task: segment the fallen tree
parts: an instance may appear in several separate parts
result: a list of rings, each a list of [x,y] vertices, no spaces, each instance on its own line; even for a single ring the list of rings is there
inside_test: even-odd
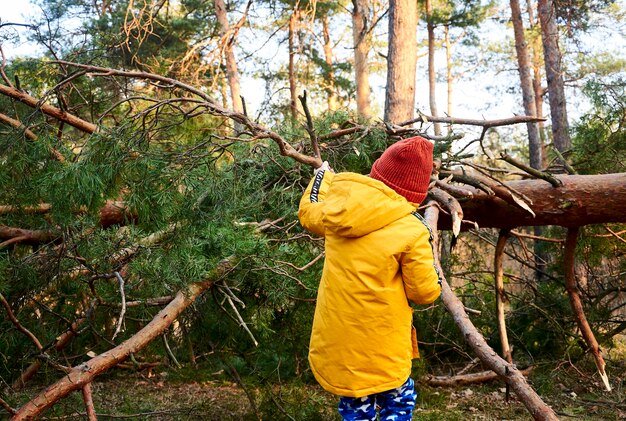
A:
[[[462,221],[472,222],[471,226],[509,228],[521,226],[544,225],[579,226],[593,223],[626,221],[626,173],[601,176],[559,176],[557,185],[544,180],[497,181],[444,169],[439,171],[437,188],[433,189],[432,196],[444,211],[440,221],[433,204],[427,211],[432,230],[453,228],[455,232],[464,227]],[[213,283],[192,284],[189,291],[179,292],[175,299],[147,326],[119,346],[69,370],[68,374],[18,410],[14,419],[26,419],[36,416],[72,391],[83,389],[89,407],[89,384],[94,377],[109,369],[149,343],[174,321],[178,315]],[[225,109],[201,91],[171,79],[143,72],[131,72],[65,62],[58,62],[64,65],[79,67],[83,73],[101,77],[117,77],[152,80],[165,83],[200,98],[176,100],[181,103],[192,104],[193,108],[184,110],[189,115],[206,112],[214,116],[231,120],[247,128],[246,139],[270,139],[277,145],[279,154],[306,166],[317,167],[322,163],[320,155],[311,156],[307,154],[303,142],[291,144],[285,138],[253,121],[246,115]],[[448,284],[444,281],[443,302],[470,346],[483,363],[507,383],[518,395],[535,419],[556,419],[555,414],[530,387],[523,376],[513,365],[497,356],[471,322],[462,305]],[[91,123],[49,105],[11,87],[3,86],[0,92],[44,113],[67,123],[88,134],[103,132]],[[4,227],[5,246],[17,243],[35,243],[56,240],[59,233],[42,231],[28,232],[21,228]],[[119,224],[130,217],[123,202],[118,202],[100,212],[100,226],[107,227]],[[44,203],[30,208],[4,204],[0,209],[3,213],[30,212],[44,214],[52,209]],[[419,133],[417,129],[386,124],[384,128],[389,136],[404,136]],[[342,128],[323,136],[327,139],[335,139],[369,129],[361,126],[353,130]],[[483,122],[483,127],[532,121],[534,118],[514,118],[509,121]],[[318,138],[309,126],[313,151],[319,151]],[[587,200],[590,194],[605,195],[606,203]],[[75,271],[85,274],[95,273],[90,268],[78,267]]]

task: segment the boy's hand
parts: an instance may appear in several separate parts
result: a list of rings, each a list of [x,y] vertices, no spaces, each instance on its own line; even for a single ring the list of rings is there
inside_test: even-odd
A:
[[[314,171],[314,175],[318,175],[316,174],[320,171],[327,171],[334,172],[330,166],[329,165],[328,161],[324,161],[321,166],[315,169]]]

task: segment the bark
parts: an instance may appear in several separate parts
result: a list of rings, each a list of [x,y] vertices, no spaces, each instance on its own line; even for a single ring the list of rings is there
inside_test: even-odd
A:
[[[525,114],[529,116],[537,116],[537,113],[533,83],[530,71],[531,66],[529,56],[527,43],[525,37],[521,11],[520,7],[519,0],[510,0],[510,3],[515,40],[515,44],[523,103]],[[529,148],[529,156],[530,166],[537,169],[542,167],[542,146],[537,124],[530,121],[527,125]]]
[[[414,114],[416,65],[417,53],[416,31],[417,25],[417,2],[413,0],[391,0],[389,8],[389,43],[387,61],[387,79],[384,120],[391,123],[407,120],[412,118]]]
[[[224,0],[214,0],[216,16],[220,26],[220,34],[225,44],[223,48],[224,57],[226,66],[227,78],[230,89],[232,105],[235,112],[243,113],[243,103],[242,103],[240,86],[238,69],[233,47],[235,40],[235,36],[231,33]]]
[[[12,419],[12,421],[26,420],[35,418],[71,392],[81,389],[92,381],[95,377],[128,358],[131,353],[136,353],[168,329],[171,324],[188,306],[192,304],[199,295],[212,286],[214,281],[231,268],[230,261],[219,266],[208,280],[191,284],[186,290],[178,292],[175,298],[142,329],[129,339],[116,347],[97,356],[71,369],[68,374],[47,388],[20,408]]]
[[[494,195],[488,194],[475,188],[467,187],[467,190],[472,192],[472,199],[461,202],[465,220],[477,223],[479,227],[508,228],[523,226],[534,226],[557,225],[568,227],[573,227],[591,224],[615,222],[622,223],[626,222],[626,173],[599,175],[561,175],[556,177],[564,184],[560,187],[556,188],[546,181],[540,180],[507,181],[506,186],[527,197],[532,201],[531,208],[535,213],[534,217],[527,211]],[[440,229],[449,229],[451,223],[449,217],[442,215]],[[469,223],[461,228],[474,227]]]
[[[428,44],[428,71],[429,93],[429,103],[431,115],[435,117],[439,116],[436,101],[436,79],[435,56],[435,27],[432,21],[432,4],[431,0],[426,0],[425,5],[427,22]],[[441,125],[437,121],[434,125],[434,133],[437,137],[441,135]]]
[[[502,357],[512,364],[512,356],[506,328],[506,320],[504,304],[506,300],[504,285],[503,266],[504,252],[509,235],[509,230],[501,230],[496,246],[494,261],[494,271],[496,302],[496,309],[499,335],[502,349]]]
[[[598,343],[585,315],[583,305],[579,293],[576,279],[575,268],[575,252],[579,229],[575,227],[569,229],[567,235],[565,245],[564,260],[565,284],[574,316],[577,324],[586,343],[589,347],[593,356],[600,375],[607,391],[611,392],[611,387],[605,369],[606,365],[601,353]]]
[[[552,125],[553,142],[557,150],[561,152],[565,152],[569,150],[571,146],[571,139],[569,133],[569,126],[567,118],[566,101],[564,89],[563,72],[561,64],[561,54],[558,43],[559,39],[558,29],[556,21],[556,14],[554,2],[551,0],[538,0],[538,12],[541,25],[545,67]]]
[[[511,364],[497,355],[487,343],[482,335],[472,323],[464,309],[463,303],[456,296],[443,276],[443,271],[440,266],[439,259],[437,255],[438,245],[437,230],[439,211],[436,206],[429,206],[425,212],[426,220],[431,229],[433,240],[433,248],[435,255],[435,261],[442,280],[442,300],[447,310],[453,318],[468,344],[482,362],[510,386],[529,411],[535,420],[558,420],[554,411],[544,403],[534,390],[530,386],[522,374]]]
[[[327,85],[326,89],[327,93],[327,101],[328,109],[332,111],[337,109],[338,104],[336,87],[335,82],[335,74],[333,66],[333,53],[330,35],[329,22],[328,14],[324,14],[322,17],[323,37],[324,41],[323,48],[325,57],[325,61],[328,68],[326,81]]]
[[[353,0],[352,22],[352,26],[354,49],[354,66],[356,86],[356,93],[357,111],[358,115],[366,119],[371,118],[371,104],[370,100],[371,94],[369,83],[369,70],[368,55],[370,47],[369,41],[367,20],[369,16],[369,0]]]
[[[492,370],[480,372],[467,374],[459,374],[452,376],[428,376],[425,380],[426,384],[433,387],[456,387],[464,385],[483,383],[495,380],[500,377]],[[523,376],[528,376],[532,369],[528,368],[520,371]]]

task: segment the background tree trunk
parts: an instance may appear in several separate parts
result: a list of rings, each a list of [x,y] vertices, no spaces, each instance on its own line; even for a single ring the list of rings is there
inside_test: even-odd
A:
[[[242,103],[238,69],[233,47],[235,43],[235,38],[233,34],[230,34],[230,28],[225,5],[224,0],[214,0],[215,12],[220,28],[220,34],[224,43],[224,48],[223,50],[228,82],[230,89],[233,110],[237,112],[243,112],[243,103]]]
[[[359,116],[368,119],[372,117],[371,104],[371,92],[369,84],[369,70],[368,55],[370,47],[368,34],[369,0],[353,0],[352,23],[354,50],[354,66],[356,86],[356,92],[357,112]]]
[[[299,17],[299,10],[296,5],[290,17],[288,31],[288,43],[289,55],[288,72],[290,96],[290,110],[293,121],[297,121],[298,114],[297,105],[298,101],[295,68],[295,60],[296,50],[295,44],[296,28]]]
[[[328,67],[327,78],[326,82],[327,100],[328,109],[332,111],[337,109],[337,95],[335,83],[335,75],[333,67],[333,54],[332,45],[330,37],[329,21],[328,14],[324,14],[322,17],[323,37],[324,41],[323,48],[325,57],[325,61]]]
[[[414,115],[415,93],[415,83],[417,51],[416,35],[417,21],[417,2],[413,0],[391,0],[389,8],[389,41],[387,63],[387,81],[384,120],[393,123],[411,119]]]
[[[559,37],[554,2],[551,0],[539,0],[538,5],[539,17],[541,24],[545,66],[551,116],[553,140],[554,145],[558,151],[565,152],[571,147],[571,141],[569,133],[569,127],[567,116],[563,77],[561,62],[561,54],[558,43]]]
[[[432,4],[431,0],[426,0],[425,4],[426,10],[427,27],[428,37],[428,71],[429,93],[429,102],[431,115],[435,117],[439,115],[438,112],[436,98],[436,76],[435,59],[435,26],[432,20]],[[434,125],[434,132],[436,136],[441,135],[441,124],[436,122]]]
[[[533,83],[530,71],[530,65],[527,42],[526,42],[519,0],[510,0],[512,18],[515,40],[516,51],[524,109],[526,115],[531,116],[537,116],[537,113]],[[529,158],[530,166],[537,169],[542,168],[542,147],[538,129],[536,122],[528,122],[527,124],[529,151]]]

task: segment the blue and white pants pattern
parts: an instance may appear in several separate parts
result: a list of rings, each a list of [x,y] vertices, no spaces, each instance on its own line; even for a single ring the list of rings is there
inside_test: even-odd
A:
[[[403,385],[398,388],[383,392],[359,398],[341,397],[338,408],[340,414],[344,421],[376,421],[376,416],[377,406],[379,407],[380,413],[380,421],[410,421],[416,402],[417,395],[414,388],[414,382],[410,377]]]

